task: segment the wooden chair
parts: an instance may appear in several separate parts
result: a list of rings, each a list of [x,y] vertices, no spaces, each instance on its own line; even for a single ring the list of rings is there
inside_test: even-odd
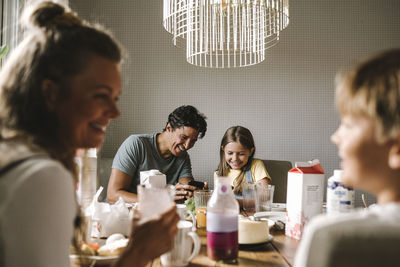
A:
[[[275,185],[275,188],[273,202],[276,203],[286,203],[287,187],[287,177],[288,171],[292,168],[292,164],[290,161],[276,160],[262,160],[265,166],[267,171],[272,179],[272,185]]]

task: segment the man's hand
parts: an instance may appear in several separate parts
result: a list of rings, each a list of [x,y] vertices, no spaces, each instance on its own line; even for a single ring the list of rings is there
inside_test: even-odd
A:
[[[204,181],[204,186],[203,188],[199,188],[193,185],[189,185],[189,181],[193,181],[193,178],[181,178],[177,184],[175,186],[175,202],[179,203],[183,203],[186,199],[193,197],[193,191],[201,189],[208,189],[208,183]]]
[[[208,189],[208,182],[204,182],[204,188],[202,189]]]
[[[183,203],[186,199],[193,197],[193,191],[199,188],[196,187],[191,185],[178,183],[175,186],[175,202],[179,203]]]

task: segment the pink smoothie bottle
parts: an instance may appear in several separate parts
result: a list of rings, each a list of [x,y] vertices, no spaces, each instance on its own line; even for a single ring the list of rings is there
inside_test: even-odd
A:
[[[207,253],[208,257],[214,260],[228,262],[232,263],[237,261],[238,253],[238,225],[239,205],[233,194],[229,178],[225,177],[218,177],[216,180],[216,184],[212,195],[207,205]]]

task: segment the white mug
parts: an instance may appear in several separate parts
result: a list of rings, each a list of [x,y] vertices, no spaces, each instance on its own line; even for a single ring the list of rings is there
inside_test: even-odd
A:
[[[176,204],[177,210],[178,215],[180,216],[181,220],[186,220],[187,213],[188,215],[189,213],[192,223],[193,223],[193,227],[192,228],[194,232],[196,229],[196,219],[194,215],[194,213],[187,209],[185,204]]]
[[[162,255],[161,256],[161,262],[163,266],[187,266],[192,259],[197,256],[200,250],[201,246],[200,240],[197,234],[192,231],[193,224],[188,221],[182,220],[178,222],[178,231],[175,237],[174,242],[174,246],[172,250]],[[194,244],[192,252],[192,243]]]

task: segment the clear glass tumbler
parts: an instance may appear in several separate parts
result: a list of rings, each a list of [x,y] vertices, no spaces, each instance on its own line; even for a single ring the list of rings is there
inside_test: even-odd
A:
[[[274,190],[274,185],[273,185],[256,184],[256,202],[255,204],[256,212],[269,211],[271,211],[272,207]]]
[[[256,193],[256,184],[252,183],[244,183],[243,186],[242,194],[243,196],[243,210],[250,212],[254,212],[255,211]]]
[[[197,190],[195,191],[194,192],[195,210],[196,220],[196,224],[198,228],[205,228],[206,226],[206,215],[207,203],[210,198],[212,194],[213,190]]]
[[[153,186],[150,184],[142,184],[137,186],[139,211],[140,211],[142,221],[143,220],[147,220],[155,217],[163,213],[169,209],[174,203],[174,186],[170,185],[161,188]]]

